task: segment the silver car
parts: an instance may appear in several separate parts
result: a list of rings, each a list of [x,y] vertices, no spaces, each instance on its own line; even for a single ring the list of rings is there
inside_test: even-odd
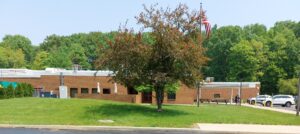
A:
[[[272,97],[269,95],[259,95],[256,97],[250,98],[249,100],[250,104],[252,104],[259,103],[269,107],[270,105],[271,107],[272,101]]]

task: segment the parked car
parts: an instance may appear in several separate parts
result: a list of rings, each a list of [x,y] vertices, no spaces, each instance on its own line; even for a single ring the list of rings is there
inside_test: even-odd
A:
[[[276,95],[274,96],[273,97],[273,105],[281,105],[287,107],[291,107],[291,105],[295,105],[295,100],[293,96],[289,95]]]
[[[272,97],[269,95],[259,95],[255,97],[249,99],[249,103],[253,105],[256,103],[257,103],[270,107],[272,103]]]

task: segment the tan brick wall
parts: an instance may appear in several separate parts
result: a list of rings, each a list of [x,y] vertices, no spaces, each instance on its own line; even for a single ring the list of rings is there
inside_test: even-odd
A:
[[[139,100],[136,99],[138,99],[137,95],[131,95],[115,94],[82,94],[77,97],[79,98],[90,98],[94,99],[109,100],[124,102],[133,103],[139,103]]]
[[[81,93],[81,88],[88,88],[90,94],[92,89],[93,88],[97,88],[97,82],[101,83],[100,84],[101,92],[102,95],[103,89],[104,88],[108,88],[111,90],[111,94],[114,94],[114,82],[110,81],[110,77],[106,77],[80,76],[64,76],[64,85],[68,87],[69,93],[70,96],[70,88],[77,88],[78,90],[78,95],[82,94]],[[41,78],[3,78],[2,80],[6,81],[21,82],[32,84],[35,87],[41,87],[45,89],[45,91],[53,91],[53,93],[58,94],[59,92],[60,80],[60,76],[41,76]],[[117,84],[117,94],[122,94],[126,95],[127,93],[127,88],[119,84]]]
[[[114,82],[110,81],[110,77],[104,77],[96,76],[98,77],[90,76],[64,76],[64,85],[68,87],[69,93],[70,96],[70,88],[78,88],[78,96],[81,96],[81,88],[88,88],[89,94],[83,97],[90,97],[100,99],[100,98],[113,100],[114,99],[106,96],[108,95],[103,95],[103,88],[107,88],[111,89],[111,96],[117,98],[116,101],[120,95],[127,95],[127,88],[117,83],[118,93],[114,96]],[[31,84],[35,87],[43,87],[47,92],[52,90],[55,94],[59,93],[60,80],[60,76],[41,76],[41,78],[2,78],[1,80],[7,81],[18,82],[22,82]],[[168,100],[166,93],[165,96],[164,103],[175,104],[193,104],[196,99],[197,94],[197,90],[194,88],[189,88],[182,83],[180,89],[176,93],[176,100]],[[201,93],[201,98],[208,99],[213,99],[213,95],[217,93],[220,94],[221,98],[230,99],[232,95],[233,99],[238,93],[238,88],[225,88],[219,89],[221,88],[208,89],[202,88]],[[251,97],[255,97],[259,91],[259,85],[256,85],[256,88],[242,88],[242,99],[247,99]],[[100,82],[101,92],[100,97],[94,96],[96,95],[91,95],[92,88],[97,88],[97,82]],[[141,93],[137,94],[139,95],[135,95],[135,99],[134,99],[136,103],[141,103],[142,99]],[[153,91],[152,99],[152,103],[155,104],[156,102],[155,94]],[[127,98],[123,101],[130,102],[128,98]],[[122,101],[122,97],[118,100]]]
[[[225,99],[231,99],[231,97],[233,98],[240,93],[238,88],[206,88],[202,88],[200,93],[201,97],[199,98],[204,99],[212,99],[214,98],[214,94],[220,94],[220,98]],[[257,96],[257,95],[259,92],[260,91],[258,86],[255,88],[242,88],[241,93],[241,99],[245,100],[249,98]],[[197,93],[195,90],[195,94],[194,96],[196,100]]]

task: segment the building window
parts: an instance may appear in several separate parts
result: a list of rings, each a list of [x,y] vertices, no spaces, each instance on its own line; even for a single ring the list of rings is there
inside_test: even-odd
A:
[[[92,88],[92,94],[97,94],[98,92],[97,88]]]
[[[88,94],[88,88],[81,88],[81,94]]]
[[[110,94],[111,92],[112,91],[108,88],[103,88],[103,94]]]
[[[168,93],[167,98],[168,96],[168,100],[175,100],[176,98],[176,93]]]
[[[220,94],[214,94],[214,98],[220,98]]]
[[[70,88],[70,96],[71,98],[76,97],[78,93],[78,89],[76,88]]]

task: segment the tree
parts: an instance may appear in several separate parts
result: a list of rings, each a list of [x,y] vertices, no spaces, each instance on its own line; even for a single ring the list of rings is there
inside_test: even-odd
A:
[[[283,80],[285,79],[280,79],[278,83],[279,93],[284,94],[286,94],[297,95],[298,91],[298,87],[297,89],[298,83],[298,79],[296,78],[292,78],[294,79],[289,79]]]
[[[113,41],[109,42],[110,47],[102,47],[100,55],[97,63],[98,67],[110,69],[115,73],[113,79],[123,84],[128,87],[146,86],[150,85],[150,90],[155,92],[157,107],[157,111],[162,111],[162,104],[164,97],[164,92],[168,86],[179,82],[179,81],[188,86],[193,87],[196,81],[201,79],[200,67],[206,63],[207,59],[204,55],[205,50],[201,44],[201,34],[199,31],[199,22],[200,15],[195,11],[190,13],[186,5],[180,5],[173,11],[160,9],[156,9],[156,6],[151,6],[150,8],[144,7],[145,11],[136,17],[138,24],[142,24],[145,29],[149,29],[149,36],[153,39],[153,44],[149,44],[149,42],[144,41],[144,34],[140,33],[136,34],[131,30],[124,29],[119,31]]]
[[[79,44],[72,44],[69,50],[70,55],[69,53],[69,55],[71,60],[73,64],[77,64],[81,66],[84,69],[90,69],[91,66],[90,65],[88,62],[88,59],[86,55],[85,54],[84,48]]]
[[[25,66],[24,54],[23,54],[22,50],[18,49],[19,50],[14,50],[8,47],[9,48],[1,47],[0,48],[0,67],[3,68],[20,68]]]
[[[61,47],[69,47],[71,44],[71,42],[69,38],[63,36],[59,36],[54,34],[54,35],[47,36],[45,40],[40,45],[41,50],[43,50],[49,52],[55,51],[59,49]]]
[[[215,77],[216,82],[217,81],[227,81],[229,70],[230,72],[230,67],[229,63],[230,59],[229,60],[230,49],[242,40],[242,28],[238,26],[228,26],[219,28],[217,29],[216,25],[213,29],[213,33],[210,39],[204,44],[207,49],[206,54],[210,59],[208,62],[208,64],[204,69],[205,74],[206,76]]]
[[[0,48],[1,46],[3,47],[10,48],[14,50],[20,50],[24,53],[26,62],[29,63],[33,60],[33,47],[30,40],[27,38],[23,36],[19,35],[6,35],[3,39],[3,40],[0,44]]]
[[[250,45],[255,43],[253,42],[245,41],[241,41],[241,42],[230,49],[229,59],[229,63],[230,69],[229,74],[227,79],[231,81],[255,81],[257,80],[257,76],[259,73],[259,60],[257,57],[253,47]]]
[[[43,70],[49,66],[49,53],[45,51],[40,51],[40,53],[39,51],[35,57],[32,67],[32,69],[39,70]]]
[[[269,30],[268,33],[269,39],[266,43],[266,48],[267,46],[268,50],[266,54],[267,60],[262,66],[262,70],[264,74],[260,80],[261,80],[262,86],[261,84],[262,93],[275,94],[279,93],[279,89],[278,84],[280,79],[289,79],[293,78],[298,75],[297,74],[296,66],[300,64],[299,60],[300,50],[299,40],[297,40],[292,30],[290,29],[286,26],[282,25],[282,23],[276,23],[276,25]]]
[[[71,62],[69,51],[68,53],[69,49],[65,46],[62,46],[60,47],[56,50],[51,51],[50,55],[49,56],[49,67],[61,68],[70,69],[71,69],[72,65],[72,60]]]

